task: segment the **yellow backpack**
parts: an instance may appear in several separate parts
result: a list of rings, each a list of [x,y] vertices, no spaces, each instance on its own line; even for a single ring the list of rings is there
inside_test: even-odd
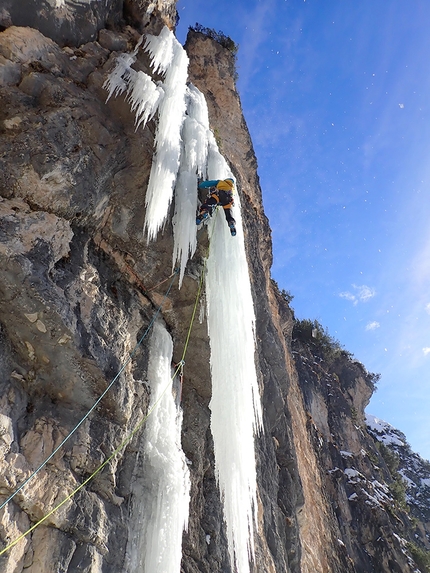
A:
[[[225,191],[229,191],[234,192],[234,183],[233,179],[229,178],[224,180],[219,181],[219,182],[216,186],[217,189]]]

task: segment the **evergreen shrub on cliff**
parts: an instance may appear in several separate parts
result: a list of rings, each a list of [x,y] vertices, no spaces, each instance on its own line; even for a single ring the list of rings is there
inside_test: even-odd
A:
[[[211,28],[205,27],[198,23],[196,23],[195,26],[190,26],[189,29],[195,32],[201,33],[217,42],[225,48],[232,52],[236,56],[239,46],[230,37],[226,35],[221,31],[217,31]]]
[[[408,549],[412,556],[421,573],[430,573],[430,552],[423,549],[419,547],[413,543],[408,543]]]

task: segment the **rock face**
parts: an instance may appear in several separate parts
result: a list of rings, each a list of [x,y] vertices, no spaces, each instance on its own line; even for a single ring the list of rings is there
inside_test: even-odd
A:
[[[125,23],[131,23],[139,32],[158,33],[165,24],[172,29],[176,22],[176,0],[111,0],[104,2],[97,0],[47,0],[43,3],[39,0],[3,0],[0,9],[0,25],[2,29],[12,26],[29,27],[37,29],[61,46],[78,46],[96,40],[100,31],[104,30],[101,35],[109,35],[109,31]]]
[[[430,530],[430,463],[411,450],[404,434],[387,423],[368,415],[366,419],[368,430],[374,440],[378,443],[383,455],[387,460],[390,469],[397,479],[401,476],[404,488],[405,500],[412,516],[417,520],[417,527],[421,532],[415,536],[421,539],[424,546],[429,548]]]
[[[103,83],[117,53],[133,49],[142,31],[158,32],[166,22],[174,25],[174,2],[106,2],[95,11],[91,3],[59,3],[48,14],[36,0],[23,21],[11,2],[4,3],[1,14],[4,31],[0,33],[0,289],[0,502],[4,501],[51,453],[56,452],[31,481],[0,512],[0,552],[82,484],[146,415],[149,397],[145,382],[148,357],[146,341],[135,347],[146,331],[172,280],[172,230],[170,221],[157,241],[148,245],[143,233],[145,192],[152,160],[155,123],[135,131],[134,116],[122,97],[107,102]],[[206,95],[212,131],[236,178],[242,201],[245,237],[256,313],[256,359],[264,413],[264,432],[256,440],[259,518],[253,571],[304,573],[416,572],[408,540],[427,548],[428,510],[414,504],[414,522],[393,492],[394,477],[366,426],[363,413],[373,388],[373,376],[343,352],[328,353],[310,334],[299,329],[286,300],[270,278],[271,254],[270,227],[264,214],[256,160],[235,87],[235,55],[202,33],[190,31],[186,47],[190,59],[189,78]],[[127,571],[126,546],[137,525],[132,516],[146,511],[132,482],[139,470],[140,432],[124,450],[45,521],[0,557],[0,570],[9,573],[40,573],[48,571],[105,573]],[[231,572],[220,500],[215,480],[209,406],[211,392],[206,324],[197,321],[193,327],[185,366],[182,396],[183,420],[182,447],[190,463],[191,485],[190,522],[183,540],[183,573]],[[197,252],[189,264],[180,291],[175,283],[163,304],[161,318],[173,338],[175,362],[180,360],[198,288],[197,278],[208,239],[202,235]],[[115,382],[83,424],[74,429],[111,382]],[[91,9],[94,19],[85,18],[85,9]],[[72,438],[55,451],[72,430]],[[137,63],[145,71],[149,62],[142,60]]]

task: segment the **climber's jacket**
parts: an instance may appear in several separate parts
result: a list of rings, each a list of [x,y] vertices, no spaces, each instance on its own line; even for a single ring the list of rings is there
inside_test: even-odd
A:
[[[208,180],[202,182],[198,185],[199,189],[211,189],[209,196],[215,200],[217,204],[219,204],[225,209],[229,209],[233,206],[234,200],[233,196],[234,190],[234,182],[232,178],[228,178],[224,180]]]

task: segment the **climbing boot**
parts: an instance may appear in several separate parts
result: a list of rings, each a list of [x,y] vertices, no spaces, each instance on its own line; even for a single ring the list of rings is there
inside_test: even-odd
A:
[[[234,236],[236,235],[236,230],[235,223],[233,221],[229,221],[228,225],[230,229],[231,235]]]
[[[196,225],[200,225],[202,222],[208,218],[209,218],[209,213],[206,211],[200,212],[196,219]]]

